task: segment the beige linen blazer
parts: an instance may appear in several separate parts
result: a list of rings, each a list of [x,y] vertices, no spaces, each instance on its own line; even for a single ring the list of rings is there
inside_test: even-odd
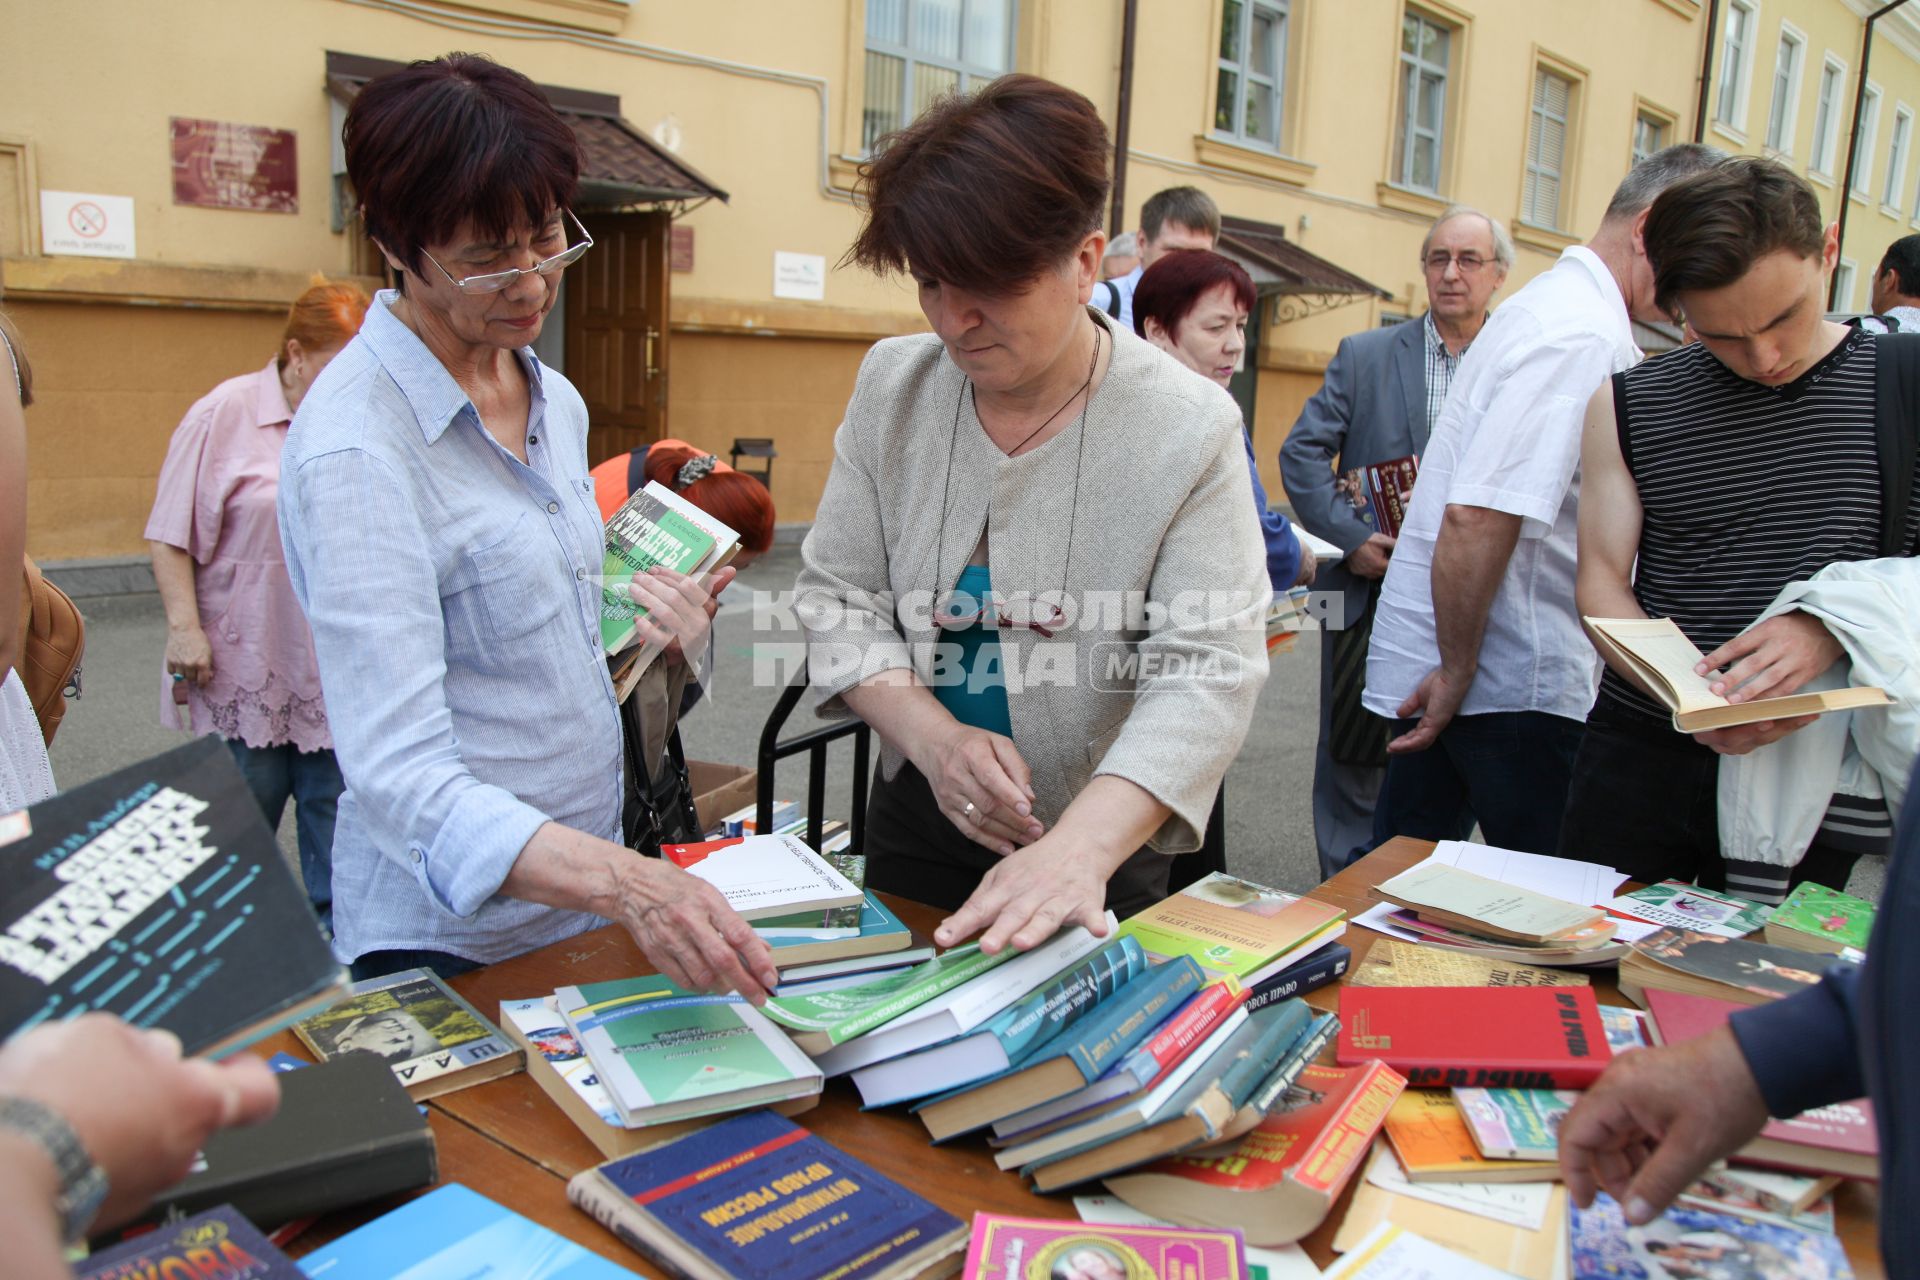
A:
[[[883,340],[867,354],[835,443],[835,460],[804,549],[795,600],[824,717],[848,715],[841,693],[883,669],[910,667],[931,683],[941,631],[932,621],[929,600],[950,590],[985,530],[993,591],[1017,622],[1037,615],[1017,597],[1043,597],[1065,609],[1069,622],[1049,639],[1024,626],[999,629],[1014,742],[1032,772],[1036,815],[1050,827],[1094,775],[1115,775],[1136,783],[1173,811],[1149,845],[1166,854],[1197,849],[1218,786],[1243,741],[1268,670],[1263,623],[1271,593],[1235,402],[1219,387],[1091,310],[1114,344],[1111,364],[1083,419],[1026,455],[1006,458],[977,422],[965,377],[932,333]],[[894,777],[904,757],[883,741],[882,771]]]

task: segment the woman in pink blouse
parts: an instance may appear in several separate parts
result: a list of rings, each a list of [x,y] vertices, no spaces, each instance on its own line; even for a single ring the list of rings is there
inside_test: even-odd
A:
[[[342,778],[335,761],[308,624],[295,598],[283,559],[276,517],[280,456],[293,413],[318,374],[358,331],[370,299],[354,284],[317,283],[293,303],[279,353],[263,370],[229,379],[192,406],[172,437],[146,533],[168,624],[161,716],[164,724],[176,727],[176,687],[184,692],[192,732],[225,738],[271,826],[277,827],[289,798],[294,801],[303,882],[320,920],[330,922],[331,847]]]

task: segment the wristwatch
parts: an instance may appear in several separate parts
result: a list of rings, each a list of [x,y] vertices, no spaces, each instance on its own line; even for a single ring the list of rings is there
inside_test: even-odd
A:
[[[60,1180],[60,1191],[54,1206],[61,1219],[66,1240],[71,1243],[80,1239],[99,1211],[109,1192],[109,1180],[105,1171],[92,1159],[72,1127],[54,1111],[35,1101],[12,1096],[0,1098],[0,1129],[13,1131],[39,1144],[53,1161]]]

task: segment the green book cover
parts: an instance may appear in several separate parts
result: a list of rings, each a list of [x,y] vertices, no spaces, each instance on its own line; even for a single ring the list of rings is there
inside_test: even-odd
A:
[[[728,1109],[727,1096],[806,1080],[818,1089],[818,1069],[737,995],[711,995],[687,991],[658,976],[570,986],[556,992],[558,1006],[606,1088],[624,1113],[635,1115],[663,1105],[717,1099],[715,1110]],[[684,1108],[678,1114],[701,1114]]]
[[[1876,907],[1872,903],[1837,890],[1809,882],[1799,885],[1774,912],[1770,924],[1859,949],[1865,949],[1873,925]]]
[[[1189,955],[1211,976],[1247,977],[1281,955],[1305,951],[1314,939],[1322,938],[1341,925],[1346,915],[1339,907],[1266,887],[1217,871],[1122,922],[1120,935],[1135,937],[1155,962]]]
[[[1732,938],[1744,937],[1766,924],[1773,912],[1773,908],[1725,892],[1708,890],[1692,884],[1669,880],[1615,898],[1608,906],[1608,911],[1662,926],[1687,929],[1716,936]]]
[[[977,943],[957,947],[911,969],[861,985],[810,994],[773,997],[763,1009],[769,1018],[797,1032],[824,1034],[831,1045],[839,1045],[873,1029],[1023,953],[1009,946],[993,957],[981,952]]]
[[[753,922],[756,929],[777,955],[781,949],[810,943],[814,940],[800,935],[800,931],[812,928],[821,928],[822,913],[816,910],[792,916],[774,917]],[[864,938],[879,935],[910,934],[909,928],[869,892],[860,907],[850,909],[858,912],[858,936]],[[794,931],[785,936],[769,937],[764,932],[768,927]]]
[[[1456,1088],[1452,1093],[1483,1157],[1490,1159],[1552,1160],[1557,1158],[1557,1134],[1561,1121],[1579,1099],[1578,1092],[1556,1090]]]
[[[684,574],[696,568],[716,543],[714,537],[643,489],[618,509],[606,525],[602,583],[601,631],[604,650],[611,655],[625,647],[633,639],[635,618],[644,616],[646,611],[632,600],[626,588],[634,577],[658,565]]]

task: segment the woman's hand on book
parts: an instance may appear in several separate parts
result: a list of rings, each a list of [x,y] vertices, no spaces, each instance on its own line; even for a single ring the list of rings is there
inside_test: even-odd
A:
[[[632,579],[628,591],[635,603],[647,611],[645,617],[635,617],[636,638],[640,643],[654,642],[662,646],[663,655],[668,662],[681,662],[686,653],[704,653],[711,623],[718,608],[718,597],[736,576],[736,570],[731,565],[717,570],[703,581],[658,566]]]
[[[651,963],[676,986],[695,991],[736,991],[757,1007],[764,1004],[779,979],[769,947],[713,886],[662,859],[633,857],[621,870],[619,917]]]
[[[1764,698],[1790,696],[1845,655],[1840,643],[1817,617],[1796,610],[1771,618],[1742,633],[1706,656],[1696,668],[1696,674],[1710,678],[1710,691],[1736,704]]]
[[[1767,1109],[1756,1080],[1730,1027],[1723,1026],[1703,1037],[1663,1048],[1631,1051],[1620,1055],[1563,1120],[1558,1137],[1561,1169],[1570,1197],[1583,1208],[1591,1205],[1597,1190],[1603,1189],[1622,1206],[1628,1222],[1639,1226],[1653,1219],[1715,1161],[1724,1158],[1753,1138],[1767,1121]]]
[[[1104,928],[1107,880],[1124,856],[1116,860],[1109,851],[1076,840],[1056,827],[1054,832],[1008,855],[989,870],[968,900],[936,929],[933,941],[944,949],[984,929],[980,949],[993,955],[1010,945],[1023,952],[1040,945],[1065,926],[1080,925],[1099,935]]]

